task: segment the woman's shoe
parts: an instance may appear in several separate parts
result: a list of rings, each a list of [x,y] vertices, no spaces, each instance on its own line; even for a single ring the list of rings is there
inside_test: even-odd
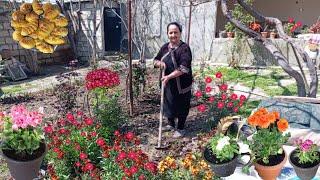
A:
[[[179,130],[179,129],[175,131],[172,137],[175,138],[179,138],[184,136],[186,132],[184,131],[186,130]]]
[[[170,131],[174,130],[174,127],[170,125],[165,125],[167,126],[162,127],[162,131]]]

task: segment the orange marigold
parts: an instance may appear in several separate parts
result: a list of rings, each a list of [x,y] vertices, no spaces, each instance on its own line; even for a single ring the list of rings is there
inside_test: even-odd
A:
[[[268,112],[266,108],[259,108],[257,112],[255,114],[259,116],[267,114]]]
[[[289,125],[287,120],[283,118],[281,118],[277,123],[278,130],[281,132],[284,132],[286,129],[287,131],[287,129]]]
[[[248,119],[248,121],[249,125],[253,126],[257,126],[258,124],[258,120],[256,115],[251,115]]]
[[[268,120],[270,123],[274,123],[276,120],[276,115],[273,113],[269,113],[266,115]]]
[[[258,126],[262,128],[268,128],[270,124],[270,122],[268,118],[267,119],[267,115],[261,115],[258,119]]]
[[[275,115],[276,119],[280,119],[280,113],[275,111],[274,112],[270,112]]]

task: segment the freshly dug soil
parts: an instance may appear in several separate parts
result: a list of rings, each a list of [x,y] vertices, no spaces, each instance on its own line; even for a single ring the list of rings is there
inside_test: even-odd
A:
[[[2,150],[4,155],[5,155],[11,159],[18,161],[28,161],[36,159],[42,156],[42,155],[45,151],[46,146],[45,145],[44,143],[41,143],[39,148],[37,150],[36,149],[32,155],[28,155],[16,154],[17,153],[13,150]]]
[[[296,155],[294,154],[297,154],[297,150],[294,150],[292,154],[291,152],[290,158],[291,162],[295,165],[302,168],[310,168],[316,166],[319,162],[320,160],[318,160],[318,161],[312,163],[300,164],[299,162],[299,158],[294,156]],[[316,153],[318,154],[319,158],[320,159],[320,152]]]
[[[270,156],[269,159],[269,163],[267,164],[265,163],[261,160],[257,161],[258,164],[266,166],[273,166],[278,164],[282,162],[285,157],[285,153],[277,155],[274,155]]]

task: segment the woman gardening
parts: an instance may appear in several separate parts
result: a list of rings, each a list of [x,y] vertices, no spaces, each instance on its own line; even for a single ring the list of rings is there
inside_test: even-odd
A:
[[[171,130],[176,127],[175,118],[179,119],[178,120],[177,129],[172,137],[177,138],[183,136],[185,132],[184,127],[189,112],[191,95],[192,75],[192,71],[191,66],[192,56],[191,51],[189,46],[180,39],[181,37],[182,29],[181,25],[176,22],[170,22],[167,27],[167,31],[169,42],[164,44],[161,48],[157,55],[154,59],[154,66],[161,68],[165,70],[164,76],[160,78],[163,83],[165,88],[164,93],[164,114],[168,119],[169,125],[163,128],[163,130]]]

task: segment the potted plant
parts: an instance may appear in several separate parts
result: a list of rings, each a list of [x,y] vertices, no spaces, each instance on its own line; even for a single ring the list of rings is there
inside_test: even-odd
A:
[[[294,35],[297,29],[301,27],[302,27],[302,23],[300,21],[296,22],[295,21],[292,17],[289,17],[287,22],[284,25],[284,29],[288,36],[294,37]]]
[[[262,31],[261,34],[263,38],[268,38],[269,32],[267,31],[268,27],[268,25],[266,25]]]
[[[43,113],[36,111],[29,111],[22,105],[16,105],[11,108],[10,114],[0,113],[0,122],[1,128],[0,132],[1,142],[2,140],[1,148],[2,154],[7,164],[10,171],[12,177],[16,180],[21,180],[32,179],[37,178],[41,163],[46,153],[46,145],[44,142],[44,137],[40,125],[42,119]]]
[[[283,132],[288,128],[288,122],[285,118],[280,118],[280,114],[277,112],[269,112],[264,108],[260,108],[248,118],[249,125],[256,128],[256,132],[252,135],[252,141],[249,141],[249,145],[252,153],[252,159],[254,163],[255,168],[262,179],[267,180],[275,180],[279,174],[281,169],[284,165],[286,161],[287,157],[285,152],[282,147],[284,143],[288,141],[290,134],[288,133],[284,134]]]
[[[227,37],[229,38],[233,38],[234,37],[234,33],[235,27],[231,22],[227,22],[225,26],[225,29],[227,33]]]
[[[309,180],[313,178],[317,172],[318,169],[320,164],[320,153],[318,148],[317,145],[313,143],[313,141],[308,139],[302,142],[301,138],[297,142],[298,147],[290,153],[289,160],[291,165],[293,166],[298,177],[303,180]]]
[[[277,33],[275,29],[272,29],[270,32],[270,38],[274,39],[277,38]]]
[[[225,177],[229,176],[234,173],[237,163],[237,158],[239,154],[239,146],[236,141],[236,140],[222,134],[220,134],[215,136],[210,140],[203,153],[204,158],[210,165],[215,175],[216,175],[220,177]]]
[[[221,72],[216,72],[214,76],[209,75],[204,77],[200,77],[199,84],[199,89],[195,93],[196,98],[200,105],[196,108],[201,112],[207,112],[208,114],[209,120],[211,127],[216,126],[217,122],[223,117],[236,115],[243,106],[246,100],[246,96],[242,95],[236,94],[228,88],[228,85],[224,81],[223,76]]]

